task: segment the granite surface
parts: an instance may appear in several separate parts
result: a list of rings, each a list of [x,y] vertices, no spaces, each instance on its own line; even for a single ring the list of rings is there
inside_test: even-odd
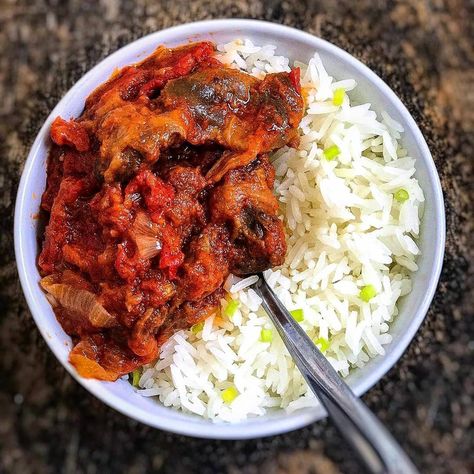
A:
[[[364,398],[371,409],[387,424],[422,472],[467,474],[474,471],[473,445],[473,302],[474,291],[472,235],[473,223],[474,97],[473,2],[457,0],[360,1],[320,2],[229,0],[168,1],[0,0],[0,218],[2,225],[0,243],[0,473],[76,473],[141,472],[184,473],[363,473],[333,427],[326,420],[295,432],[266,439],[236,442],[198,440],[165,433],[136,423],[101,404],[70,377],[46,347],[26,307],[17,278],[12,239],[13,208],[19,177],[29,148],[41,124],[56,102],[93,64],[131,40],[161,28],[193,20],[224,17],[252,17],[286,24],[314,33],[342,47],[371,67],[393,88],[412,113],[424,133],[439,170],[446,199],[448,235],[444,268],[436,297],[426,319],[403,358]]]

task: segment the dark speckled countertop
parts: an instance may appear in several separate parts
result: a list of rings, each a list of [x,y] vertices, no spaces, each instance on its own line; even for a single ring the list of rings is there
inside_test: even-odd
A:
[[[474,4],[469,0],[345,1],[314,1],[200,0],[192,2],[171,1],[53,0],[0,0],[0,220],[2,224],[0,239],[0,472],[11,473],[195,473],[281,473],[310,474],[362,472],[332,426],[324,421],[295,432],[266,439],[236,442],[196,440],[155,430],[124,417],[92,397],[70,377],[46,347],[26,307],[17,278],[12,239],[13,208],[19,177],[29,148],[41,124],[56,102],[92,65],[121,46],[151,31],[193,20],[226,17],[258,18],[293,26],[320,36],[347,50],[373,69],[393,88],[412,113],[424,133],[439,170],[446,199],[448,232],[445,264],[438,291],[425,322],[399,363],[363,398],[373,411],[385,422],[423,472],[467,474],[474,471],[473,444],[473,303],[474,291],[472,235],[473,225],[474,95]]]

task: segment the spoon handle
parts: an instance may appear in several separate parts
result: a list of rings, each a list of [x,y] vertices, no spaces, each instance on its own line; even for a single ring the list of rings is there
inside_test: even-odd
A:
[[[369,473],[412,474],[419,473],[415,467],[399,445],[383,425],[361,400],[356,396],[314,344],[301,327],[289,313],[266,282],[264,276],[260,274],[259,279],[254,285],[255,290],[263,300],[262,304],[272,320],[287,348],[308,384],[323,405],[341,434],[354,449],[364,463]]]

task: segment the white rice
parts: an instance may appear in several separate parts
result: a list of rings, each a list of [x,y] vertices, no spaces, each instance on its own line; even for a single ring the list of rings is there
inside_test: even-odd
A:
[[[397,314],[397,300],[411,291],[410,272],[416,271],[417,241],[424,197],[415,175],[415,161],[400,144],[403,127],[384,111],[379,118],[368,103],[351,105],[349,91],[357,87],[353,78],[335,81],[324,68],[319,55],[315,54],[308,64],[295,63],[301,70],[301,81],[306,100],[306,113],[300,125],[301,143],[297,150],[286,148],[275,153],[272,159],[277,175],[275,187],[287,233],[288,253],[283,267],[265,272],[266,279],[289,310],[303,309],[304,319],[300,324],[311,338],[327,340],[329,345],[325,355],[338,372],[345,377],[351,369],[363,366],[370,358],[384,354],[384,345],[391,343],[390,323]],[[221,314],[210,316],[197,334],[190,330],[177,332],[163,347],[158,361],[145,367],[139,382],[139,393],[145,396],[158,396],[162,404],[218,421],[234,422],[278,408],[291,412],[317,403],[261,306],[261,300],[250,287],[258,277],[240,279],[231,275],[223,287],[241,304],[231,318]],[[257,46],[248,40],[238,40],[219,47],[221,60],[259,77],[271,72],[290,71],[289,59],[275,54],[275,45]],[[377,293],[369,302],[362,301],[358,294],[365,285],[373,285]],[[340,155],[330,162],[324,158],[323,149],[335,144],[340,148]],[[230,387],[235,388],[239,395],[230,403],[223,402],[222,391]],[[408,191],[409,199],[400,205],[392,196],[400,187]],[[335,106],[332,102],[334,91],[339,88],[346,90],[342,106]],[[262,329],[272,329],[272,342],[260,342]],[[223,299],[222,310],[229,303]]]

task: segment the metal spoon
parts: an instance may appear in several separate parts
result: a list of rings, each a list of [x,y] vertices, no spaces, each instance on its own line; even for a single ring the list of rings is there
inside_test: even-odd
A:
[[[266,282],[263,274],[258,274],[259,280],[252,286],[263,301],[262,305],[271,318],[293,359],[312,390],[325,408],[334,423],[342,435],[359,456],[370,473],[379,474],[383,473],[414,474],[419,472],[399,445],[383,425],[359,398],[352,391],[340,377],[316,346],[286,309]]]

